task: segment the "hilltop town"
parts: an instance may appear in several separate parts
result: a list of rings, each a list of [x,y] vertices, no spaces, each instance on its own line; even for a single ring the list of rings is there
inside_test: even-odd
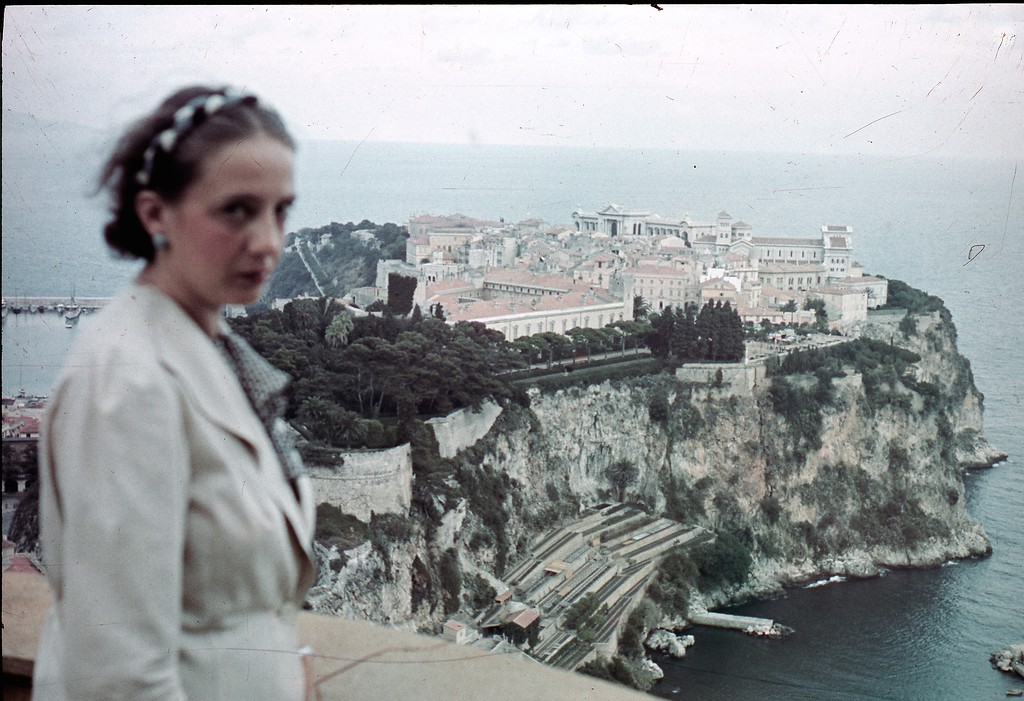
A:
[[[721,211],[713,222],[697,222],[686,216],[675,220],[610,204],[595,212],[573,211],[571,225],[552,226],[535,219],[512,224],[477,219],[462,215],[410,217],[405,260],[379,260],[374,285],[348,291],[347,300],[360,309],[388,299],[388,282],[396,275],[416,278],[414,304],[441,313],[447,322],[476,321],[503,333],[508,342],[540,332],[564,333],[573,328],[601,328],[610,323],[634,319],[636,297],[652,312],[712,302],[729,303],[745,323],[799,324],[814,321],[816,312],[808,303],[812,301],[825,312],[829,328],[848,334],[866,321],[868,310],[886,304],[887,280],[867,275],[854,257],[853,228],[826,224],[815,237],[756,236],[752,226]],[[313,243],[298,237],[292,249],[316,256],[316,250],[332,244],[327,236]]]

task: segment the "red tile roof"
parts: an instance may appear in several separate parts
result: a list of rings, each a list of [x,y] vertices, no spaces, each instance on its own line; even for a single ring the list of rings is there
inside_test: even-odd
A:
[[[511,619],[511,623],[525,629],[541,617],[537,611],[530,609],[524,609]]]

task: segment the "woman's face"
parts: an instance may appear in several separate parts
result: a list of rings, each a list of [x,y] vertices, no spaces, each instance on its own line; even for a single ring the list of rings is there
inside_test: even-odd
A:
[[[281,255],[286,214],[295,197],[292,149],[279,141],[263,134],[223,146],[206,157],[196,179],[176,202],[166,202],[153,193],[137,201],[140,217],[151,233],[164,233],[169,245],[157,255],[150,267],[150,280],[180,304],[209,331],[215,331],[222,307],[227,304],[249,304],[258,300]]]

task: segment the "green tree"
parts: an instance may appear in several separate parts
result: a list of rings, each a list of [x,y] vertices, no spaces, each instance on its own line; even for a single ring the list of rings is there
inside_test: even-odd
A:
[[[717,302],[705,304],[698,313],[695,323],[695,348],[694,359],[701,360],[712,360],[717,359],[717,351],[720,340],[719,316],[716,312]]]
[[[609,465],[605,474],[615,490],[619,501],[624,501],[627,489],[634,484],[639,474],[639,470],[635,463],[629,460],[618,460]]]
[[[326,326],[324,317],[322,301],[314,298],[301,298],[292,301],[285,305],[283,312],[283,331],[295,337],[299,340],[309,345],[321,344]]]
[[[304,399],[298,412],[298,419],[312,433],[319,438],[325,438],[328,432],[327,426],[329,425],[330,418],[335,408],[335,404],[317,396]]]
[[[457,552],[453,547],[443,553],[438,563],[438,571],[444,604],[445,612],[450,614],[459,610],[463,581],[463,575]]]
[[[387,308],[397,315],[403,316],[412,311],[415,291],[417,284],[417,278],[410,276],[406,276],[391,272],[388,277],[388,291]]]
[[[360,412],[374,418],[378,417],[385,400],[396,381],[395,368],[404,367],[408,361],[407,356],[396,348],[394,344],[382,338],[368,337],[353,341],[342,353],[342,368],[358,400]]]
[[[689,360],[701,357],[698,348],[696,328],[696,317],[693,305],[686,305],[684,309],[674,308],[674,320],[672,332],[672,350],[674,355],[681,360]],[[667,314],[671,310],[665,310]]]
[[[354,327],[354,323],[352,315],[347,310],[343,310],[334,316],[329,324],[325,333],[325,339],[328,346],[334,349],[340,349],[347,345],[349,335]]]
[[[614,321],[606,327],[616,330],[620,335],[619,340],[623,353],[626,349],[633,348],[637,348],[643,343],[646,336],[650,329],[649,323],[633,320]]]
[[[355,412],[337,408],[328,416],[328,433],[331,443],[335,445],[343,445],[348,449],[352,449],[353,445],[360,443],[367,436],[368,427],[365,421]]]
[[[569,629],[577,629],[598,612],[600,605],[600,600],[596,593],[590,591],[572,605],[566,613],[563,619],[564,626]]]
[[[743,359],[745,355],[745,349],[743,325],[738,312],[726,301],[717,311],[719,315],[719,323],[718,327],[720,336],[719,353],[719,360],[730,362],[735,362]]]
[[[657,576],[649,589],[649,597],[671,616],[686,616],[689,610],[690,589],[700,576],[697,568],[686,549],[677,546],[668,553],[659,567]]]
[[[661,313],[655,313],[651,315],[651,327],[646,340],[653,356],[663,358],[673,356],[673,330],[675,322],[675,316],[670,307]]]
[[[824,318],[828,316],[825,308],[825,301],[820,298],[809,298],[804,301],[803,309],[806,311],[814,310],[817,318]]]
[[[650,307],[641,295],[635,295],[633,299],[633,319],[641,321],[647,319],[650,312]]]
[[[704,546],[695,553],[694,559],[700,574],[699,587],[702,591],[708,591],[716,586],[738,584],[744,583],[749,575],[752,562],[749,546],[740,538],[729,530],[718,532],[714,542]]]

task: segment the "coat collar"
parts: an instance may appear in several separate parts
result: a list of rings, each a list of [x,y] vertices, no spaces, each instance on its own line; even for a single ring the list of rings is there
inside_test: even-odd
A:
[[[174,300],[153,286],[135,283],[129,293],[142,317],[161,363],[175,375],[191,399],[208,419],[257,448],[262,442],[264,432],[231,368],[222,356],[215,343]]]

